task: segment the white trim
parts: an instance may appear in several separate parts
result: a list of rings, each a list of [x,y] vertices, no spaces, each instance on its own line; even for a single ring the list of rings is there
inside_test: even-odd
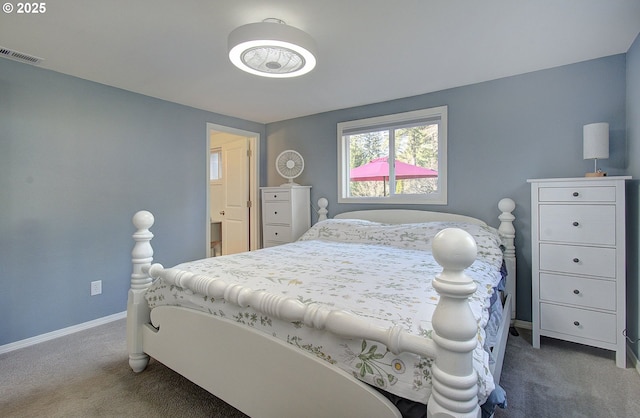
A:
[[[533,323],[529,321],[515,320],[514,322],[514,326],[517,328],[528,329],[526,330],[531,330],[533,329],[532,324]]]
[[[375,204],[414,204],[447,205],[447,164],[448,106],[442,106],[356,120],[341,122],[337,123],[338,203]],[[382,197],[355,197],[349,196],[349,151],[347,145],[343,139],[343,132],[359,128],[372,128],[379,125],[392,125],[411,122],[422,119],[432,119],[438,119],[439,130],[438,135],[438,189],[436,193],[420,195],[393,194]],[[390,143],[389,157],[395,154],[393,147],[393,142]]]
[[[126,318],[128,312],[125,311],[86,322],[33,337],[7,344],[0,346],[0,354],[6,353],[37,344],[88,329]]]
[[[635,355],[630,344],[627,343],[627,357],[628,359],[631,363],[632,367],[634,367],[639,375],[640,375],[640,361]]]
[[[259,227],[260,201],[260,150],[261,134],[257,132],[244,130],[222,125],[206,122],[206,145],[207,149],[206,166],[207,185],[205,194],[206,204],[206,221],[205,225],[210,225],[210,171],[211,132],[222,132],[245,137],[249,140],[250,160],[249,164],[250,168],[249,177],[250,175],[250,199],[252,206],[250,212],[249,228],[250,240],[250,250],[256,250],[260,248],[261,238],[260,234],[262,229]],[[205,226],[206,234],[205,241],[207,258],[213,255],[211,253],[210,243],[211,239],[209,226]]]

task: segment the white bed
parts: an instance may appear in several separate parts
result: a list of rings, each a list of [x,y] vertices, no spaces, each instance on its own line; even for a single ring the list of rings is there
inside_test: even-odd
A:
[[[398,411],[373,385],[398,396],[424,404],[429,399],[427,411],[430,416],[479,417],[479,404],[499,379],[506,336],[512,314],[514,290],[509,290],[493,354],[495,361],[489,365],[479,349],[481,315],[473,303],[490,287],[474,277],[486,258],[485,232],[492,229],[478,219],[434,212],[389,210],[350,212],[316,225],[297,243],[234,256],[212,258],[167,269],[152,263],[151,232],[154,217],[148,212],[138,212],[134,217],[136,244],[132,253],[134,268],[128,306],[128,344],[131,366],[137,373],[145,368],[150,355],[252,417],[318,416],[381,417],[401,416]],[[509,275],[507,289],[515,289],[515,269],[513,216],[514,202],[504,198],[500,203],[500,236]],[[432,263],[430,245],[434,257],[445,270],[432,281],[440,296],[419,279],[408,274]],[[419,239],[435,229],[447,229],[428,242]],[[476,262],[477,245],[470,234],[452,226],[466,228],[479,239],[480,256]],[[364,273],[347,269],[347,276],[339,276],[344,269],[359,268],[365,263],[371,270]],[[407,312],[393,312],[395,298],[398,306],[416,306]],[[436,301],[430,303],[408,303],[411,297]],[[414,366],[428,363],[424,377]],[[380,222],[412,225],[380,225],[366,221]],[[322,200],[320,214],[326,213],[326,200]],[[321,275],[334,282],[315,282]],[[364,254],[372,251],[370,261],[364,262]],[[398,277],[387,285],[386,276]],[[278,322],[293,329],[275,327]],[[473,311],[466,299],[471,296]],[[477,292],[475,283],[483,283]],[[367,285],[378,290],[368,292]],[[321,259],[328,261],[318,268]]]

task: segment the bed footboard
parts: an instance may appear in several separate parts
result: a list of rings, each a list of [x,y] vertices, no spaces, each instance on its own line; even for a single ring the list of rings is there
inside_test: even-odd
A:
[[[463,272],[475,261],[477,254],[477,246],[472,236],[462,229],[450,228],[440,231],[433,240],[433,255],[444,271],[433,280],[433,286],[441,296],[432,318],[433,331],[431,340],[409,334],[398,326],[387,328],[372,325],[367,320],[344,311],[334,310],[263,292],[257,292],[236,284],[212,283],[203,287],[204,278],[196,274],[174,269],[165,269],[159,264],[151,265],[153,254],[150,242],[153,235],[149,230],[155,220],[150,212],[142,211],[134,215],[133,222],[137,229],[133,236],[136,242],[132,253],[133,269],[128,304],[127,331],[130,365],[134,371],[139,372],[145,368],[149,359],[148,354],[159,355],[153,351],[158,347],[148,340],[149,347],[145,347],[145,333],[151,335],[155,332],[150,327],[150,314],[144,293],[150,285],[152,277],[217,298],[222,297],[229,302],[243,306],[250,305],[254,309],[274,317],[291,321],[299,321],[318,329],[323,329],[345,337],[379,341],[384,344],[394,353],[409,352],[434,359],[432,370],[432,394],[427,407],[427,415],[433,417],[479,417],[477,374],[473,367],[473,351],[476,346],[477,325],[467,299],[476,291],[476,283]],[[163,353],[169,357],[157,359],[170,365],[174,361],[173,354]],[[189,344],[184,338],[180,338],[181,344]],[[185,377],[198,381],[190,376],[186,372]],[[241,405],[235,406],[242,410]]]

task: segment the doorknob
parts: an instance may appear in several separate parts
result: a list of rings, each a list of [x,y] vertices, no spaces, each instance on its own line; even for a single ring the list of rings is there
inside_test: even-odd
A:
[[[221,215],[225,215],[225,211],[223,210],[224,211],[220,211],[219,214]]]

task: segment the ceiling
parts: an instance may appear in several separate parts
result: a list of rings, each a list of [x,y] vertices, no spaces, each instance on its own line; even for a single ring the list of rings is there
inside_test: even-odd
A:
[[[42,58],[40,67],[127,90],[209,111],[262,123],[266,123],[365,104],[406,97],[626,52],[640,31],[640,0],[239,0],[112,0],[106,1],[57,0],[46,3],[45,14],[0,13],[0,46]],[[310,34],[318,44],[318,64],[314,71],[296,79],[267,79],[244,73],[232,65],[227,56],[227,36],[237,26],[276,17]]]

